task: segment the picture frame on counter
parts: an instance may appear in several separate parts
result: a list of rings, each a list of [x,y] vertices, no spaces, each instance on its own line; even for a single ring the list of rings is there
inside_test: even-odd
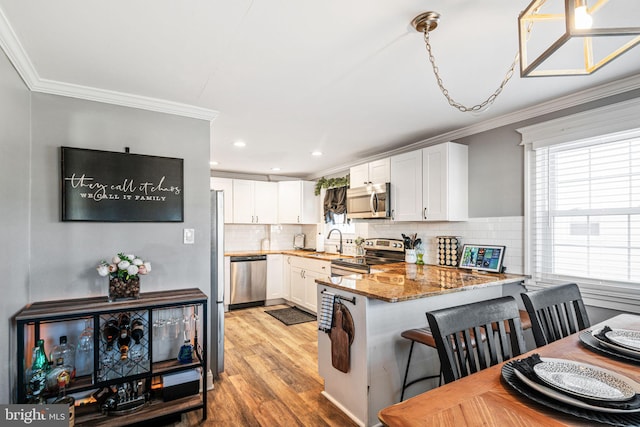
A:
[[[146,155],[67,147],[61,146],[61,221],[124,222],[184,222],[184,159]]]
[[[496,273],[500,273],[503,272],[503,261],[506,248],[505,246],[495,245],[464,244],[462,250],[458,267],[463,269],[467,269],[481,271]]]

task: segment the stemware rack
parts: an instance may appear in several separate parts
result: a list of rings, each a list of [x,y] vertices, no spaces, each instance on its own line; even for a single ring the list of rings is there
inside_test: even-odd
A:
[[[88,409],[76,410],[75,425],[108,426],[126,425],[166,415],[202,409],[202,419],[206,420],[207,330],[207,297],[201,290],[189,289],[142,293],[139,299],[108,302],[106,297],[37,302],[29,304],[14,317],[17,327],[17,403],[28,403],[26,371],[30,364],[29,356],[35,342],[41,338],[53,338],[44,336],[50,325],[67,322],[93,320],[94,371],[89,375],[78,376],[67,386],[66,393],[71,394],[103,389],[107,387],[117,388],[123,384],[135,383],[142,384],[149,397],[142,407],[125,415],[115,416],[103,413],[98,405]],[[177,336],[181,330],[180,343],[185,334],[194,340],[194,357],[192,363],[179,363],[176,359],[178,348],[173,352],[154,352],[154,340],[162,339],[157,332],[157,325],[166,323],[165,312],[190,310],[194,312],[193,321],[187,323],[187,319],[172,319]],[[107,351],[107,344],[102,332],[108,320],[117,320],[122,313],[141,321],[144,333],[140,343],[131,342],[128,358],[123,361],[113,355],[114,350]],[[198,394],[180,398],[174,401],[163,401],[160,380],[163,375],[198,368],[203,391]]]

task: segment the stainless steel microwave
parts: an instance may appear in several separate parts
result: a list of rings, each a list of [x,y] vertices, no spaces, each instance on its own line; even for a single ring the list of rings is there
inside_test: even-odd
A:
[[[391,217],[390,196],[390,183],[382,184],[371,184],[361,187],[351,188],[347,190],[347,218],[354,218],[361,219],[365,218],[374,219],[383,219]]]

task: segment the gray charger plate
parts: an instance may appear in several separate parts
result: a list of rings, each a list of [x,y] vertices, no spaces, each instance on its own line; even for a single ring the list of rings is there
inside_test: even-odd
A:
[[[634,363],[635,364],[640,364],[640,359],[629,355],[618,352],[614,350],[610,347],[606,347],[602,346],[599,342],[592,334],[592,330],[586,330],[580,333],[579,338],[582,344],[589,349],[599,353],[625,361]]]
[[[527,386],[517,378],[512,365],[513,361],[504,363],[501,371],[503,380],[513,389],[524,396],[537,403],[552,409],[584,419],[617,426],[640,426],[640,413],[621,414],[605,413],[586,409],[578,408],[551,398]]]

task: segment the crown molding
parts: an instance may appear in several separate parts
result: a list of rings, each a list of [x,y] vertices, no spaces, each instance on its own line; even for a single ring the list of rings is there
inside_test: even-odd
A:
[[[82,99],[147,110],[210,121],[214,120],[219,115],[217,111],[171,101],[119,92],[43,79],[39,79],[33,86],[32,91]]]
[[[631,76],[562,97],[542,103],[475,124],[438,135],[406,145],[402,147],[364,158],[357,163],[347,163],[307,176],[306,179],[315,179],[347,170],[352,166],[419,149],[432,145],[455,140],[508,125],[531,119],[609,97],[613,96],[640,88],[640,73]]]
[[[146,110],[210,121],[214,120],[219,115],[217,111],[195,106],[161,99],[142,96],[79,85],[44,79],[39,76],[28,55],[19,40],[2,9],[0,7],[0,46],[7,56],[30,91],[64,96]]]

